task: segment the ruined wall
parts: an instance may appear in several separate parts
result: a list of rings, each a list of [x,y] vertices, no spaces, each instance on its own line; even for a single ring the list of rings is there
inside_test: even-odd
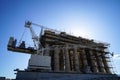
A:
[[[66,34],[65,32],[57,33],[47,30],[45,30],[44,33],[41,38],[41,42],[45,49],[44,55],[52,56],[51,57],[51,62],[52,70],[55,72],[70,72],[87,73],[106,73],[111,74],[110,67],[108,64],[107,58],[110,58],[105,56],[109,53],[104,50],[108,48],[106,44],[98,42],[98,43],[93,40],[91,40],[84,38],[80,37],[76,37],[71,35]]]

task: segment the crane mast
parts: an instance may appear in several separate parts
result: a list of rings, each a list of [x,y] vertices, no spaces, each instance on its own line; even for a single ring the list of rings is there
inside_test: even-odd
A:
[[[25,27],[30,29],[30,34],[31,32],[33,43],[34,41],[34,47],[37,51],[37,54],[32,54],[29,60],[28,66],[28,70],[37,70],[35,69],[42,70],[50,70],[51,68],[50,67],[51,61],[51,57],[49,56],[43,56],[43,48],[41,42],[41,38],[40,40],[43,31],[43,27],[41,26],[40,25],[41,29],[39,36],[36,35],[32,27],[32,25],[35,25],[33,24],[29,21],[26,22],[25,23]]]
[[[43,49],[42,45],[40,41],[41,35],[42,35],[43,27],[41,27],[41,31],[38,37],[37,35],[36,35],[32,27],[32,23],[30,21],[26,21],[28,22],[25,22],[25,27],[30,29],[31,35],[32,35],[32,39],[34,43],[34,46],[37,51],[38,56],[39,55],[43,55],[42,49]]]

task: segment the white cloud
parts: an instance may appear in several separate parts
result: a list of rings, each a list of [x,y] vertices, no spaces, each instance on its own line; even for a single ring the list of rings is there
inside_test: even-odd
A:
[[[114,60],[115,60],[118,59],[116,60],[120,59],[120,54],[114,54],[113,59]]]

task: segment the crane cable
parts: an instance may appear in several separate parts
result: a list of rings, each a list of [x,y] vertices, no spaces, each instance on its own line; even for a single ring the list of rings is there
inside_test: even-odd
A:
[[[25,33],[26,29],[26,27],[25,27],[21,37],[19,41],[19,45],[18,43],[19,46],[21,42]]]

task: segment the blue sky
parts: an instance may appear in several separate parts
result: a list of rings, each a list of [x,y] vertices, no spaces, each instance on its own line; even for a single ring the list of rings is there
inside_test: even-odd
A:
[[[115,56],[113,57],[114,63],[117,71],[120,75],[120,44],[120,37],[119,39],[120,29],[120,0],[0,0],[0,24],[1,28],[0,35],[1,36],[0,41],[1,42],[0,47],[0,76],[5,76],[11,78],[15,78],[14,72],[13,70],[17,68],[22,69],[23,69],[27,68],[28,60],[30,56],[31,55],[18,53],[7,51],[7,44],[10,36],[14,36],[19,41],[22,34],[24,30],[24,23],[27,19],[35,23],[47,26],[47,27],[59,30],[64,31],[73,35],[80,36],[87,38],[94,39],[100,41],[107,42],[111,44],[110,51],[115,53]],[[26,40],[29,45],[31,41],[29,30],[26,30],[26,32],[22,40]],[[38,30],[34,30],[38,32],[39,32],[39,28]]]

